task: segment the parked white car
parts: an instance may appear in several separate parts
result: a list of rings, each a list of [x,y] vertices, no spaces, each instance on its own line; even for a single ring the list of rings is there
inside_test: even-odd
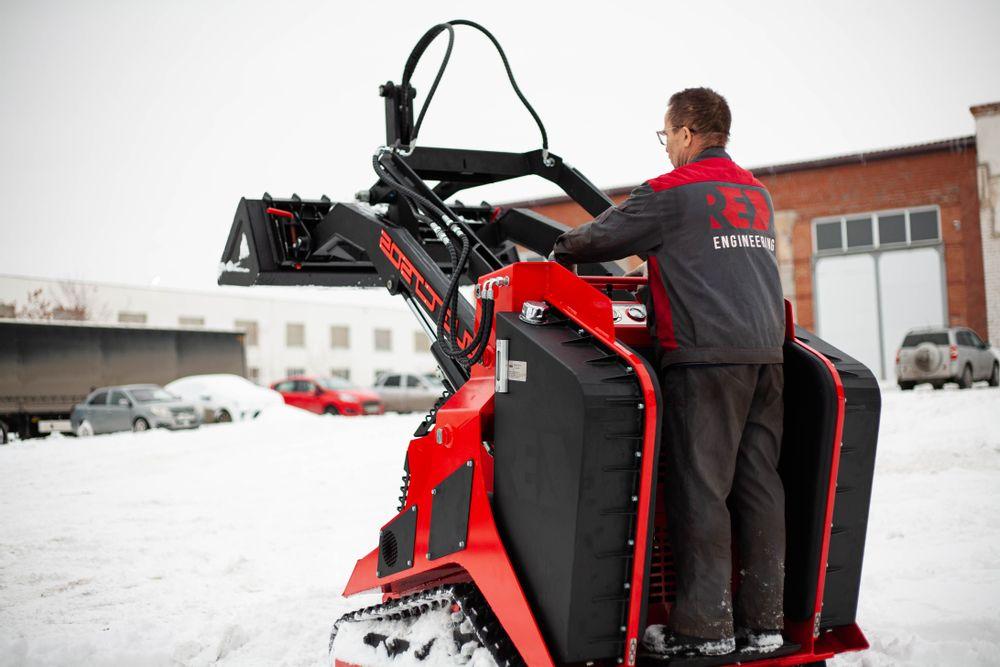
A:
[[[229,422],[255,418],[265,408],[284,404],[284,400],[279,393],[268,388],[261,387],[239,376],[230,374],[212,374],[183,377],[168,384],[164,388],[198,407],[202,414],[205,422]]]

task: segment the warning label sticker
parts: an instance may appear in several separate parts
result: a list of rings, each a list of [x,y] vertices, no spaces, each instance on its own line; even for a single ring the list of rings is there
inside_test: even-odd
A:
[[[512,381],[526,382],[527,378],[527,362],[525,361],[510,360],[508,363],[508,379]]]

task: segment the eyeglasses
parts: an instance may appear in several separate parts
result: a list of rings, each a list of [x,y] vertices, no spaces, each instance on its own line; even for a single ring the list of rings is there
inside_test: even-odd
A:
[[[666,131],[656,131],[656,135],[660,143],[665,146],[667,138],[668,132],[673,131],[680,128],[676,126],[672,126]],[[692,135],[698,132],[696,129],[688,128]]]

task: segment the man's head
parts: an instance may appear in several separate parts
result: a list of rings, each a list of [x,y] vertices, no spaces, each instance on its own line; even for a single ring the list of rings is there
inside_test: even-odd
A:
[[[709,88],[689,88],[671,95],[664,119],[663,135],[669,159],[675,168],[685,165],[703,150],[717,146],[724,147],[728,141],[731,122],[731,113],[725,98]]]

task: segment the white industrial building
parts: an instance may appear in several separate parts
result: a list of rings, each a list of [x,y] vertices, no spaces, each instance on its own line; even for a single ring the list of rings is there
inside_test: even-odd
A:
[[[429,372],[436,368],[427,337],[402,301],[378,289],[325,288],[220,287],[203,291],[144,287],[0,275],[0,317],[25,317],[87,320],[96,322],[165,327],[201,327],[245,331],[248,378],[264,385],[293,374],[340,375],[360,385],[371,385],[378,373],[386,371]]]

